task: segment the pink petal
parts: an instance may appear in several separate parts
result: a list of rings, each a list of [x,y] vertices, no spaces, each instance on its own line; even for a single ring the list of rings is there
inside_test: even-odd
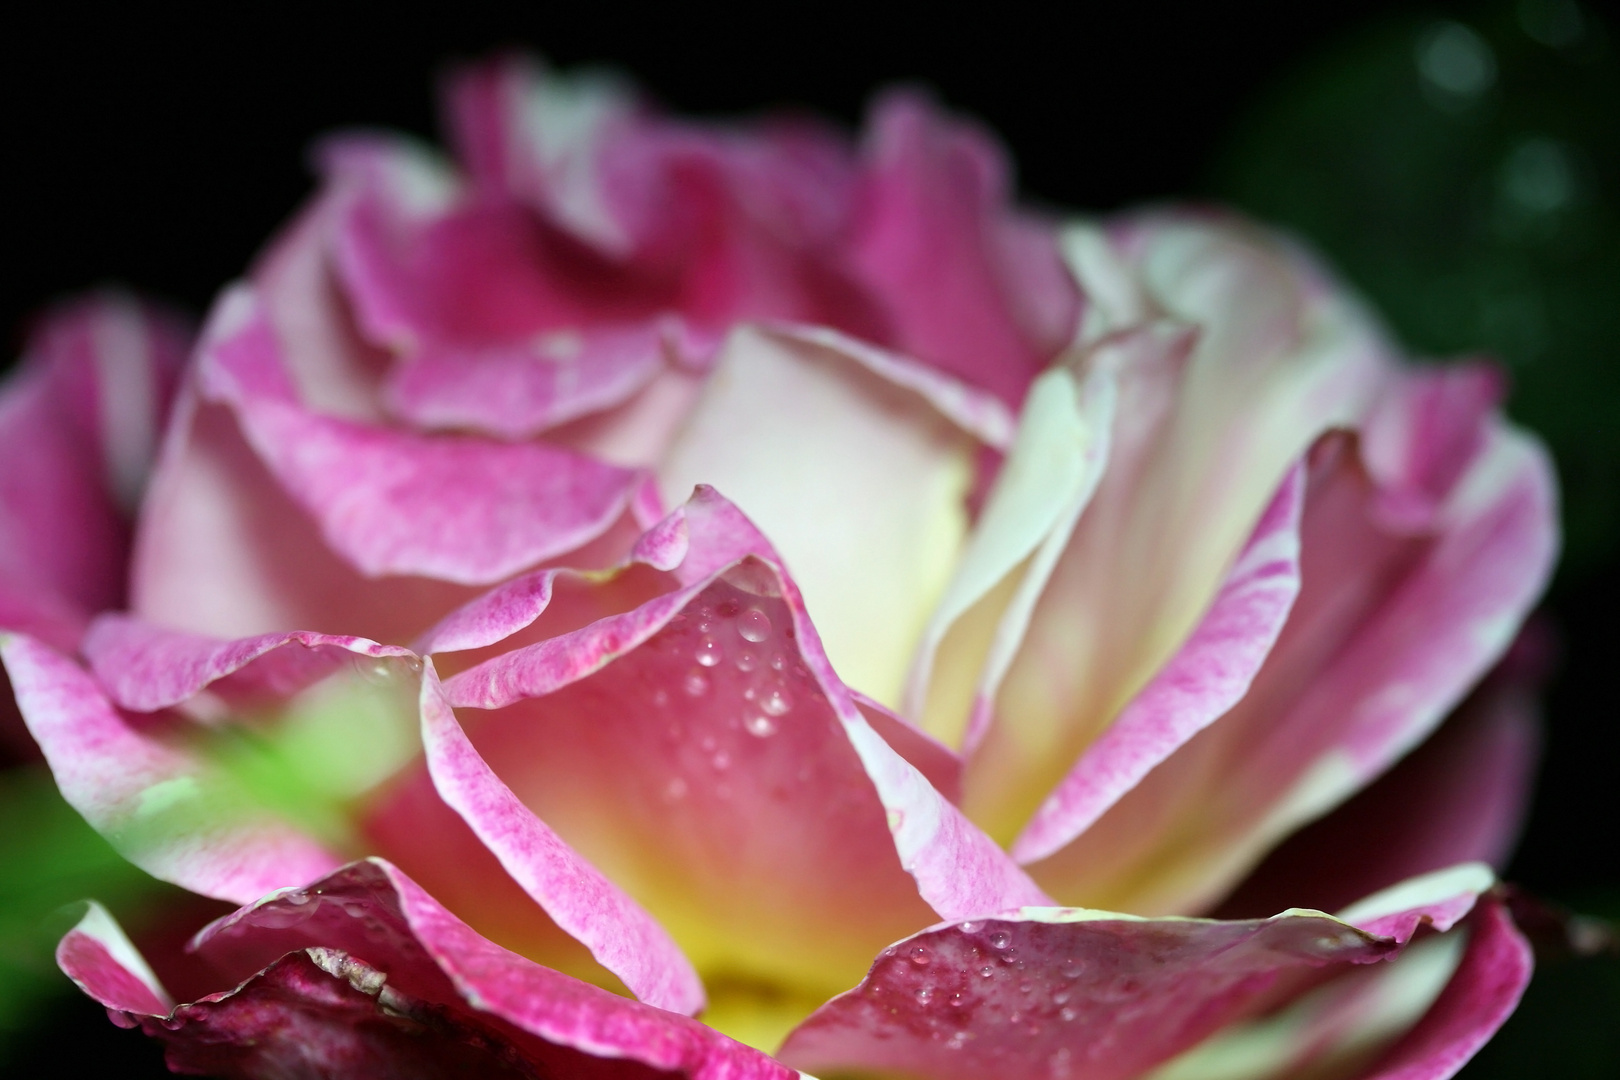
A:
[[[1435,734],[1381,778],[1326,817],[1300,830],[1276,849],[1220,908],[1223,916],[1241,916],[1289,902],[1331,910],[1386,884],[1460,862],[1476,861],[1504,867],[1527,811],[1539,740],[1539,725],[1533,685],[1520,674],[1494,674]]]
[[[1453,1076],[1485,1044],[1512,1013],[1533,973],[1533,953],[1501,903],[1487,898],[1471,923],[1472,933],[1460,968],[1425,1017],[1373,1068],[1357,1080],[1444,1080]]]
[[[795,590],[768,544],[736,510],[706,488],[656,531],[643,553],[682,559],[671,572],[683,585],[628,612],[493,658],[446,681],[446,691],[457,706],[501,710],[468,725],[474,746],[528,807],[672,928],[699,968],[751,972],[766,979],[797,977],[832,990],[876,943],[929,917],[917,894],[937,911],[992,912],[1036,897],[1005,855],[975,831],[917,769],[876,734],[827,663]],[[747,611],[759,627],[745,638],[736,623]]]
[[[880,101],[869,122],[860,206],[849,258],[860,280],[874,293],[893,330],[885,343],[1017,404],[1034,376],[1068,341],[1075,327],[1078,298],[1057,254],[1055,230],[1016,215],[1010,208],[1008,170],[1002,151],[981,131],[941,116],[926,99],[898,93]]]
[[[540,444],[507,444],[469,437],[424,437],[318,416],[281,397],[279,351],[250,294],[237,294],[223,302],[203,354],[206,393],[233,407],[249,442],[289,492],[317,518],[330,545],[366,575],[415,574],[466,584],[484,584],[580,546],[604,532],[625,510],[636,475]]]
[[[1552,470],[1538,444],[1493,420],[1485,443],[1442,503],[1434,529],[1413,535],[1405,525],[1392,533],[1380,492],[1345,445],[1330,441],[1316,456],[1304,511],[1302,594],[1271,656],[1241,703],[1147,777],[1084,835],[1032,871],[1062,898],[1103,900],[1146,911],[1195,910],[1218,899],[1288,833],[1346,800],[1429,734],[1505,649],[1547,578],[1556,547]],[[1411,393],[1424,394],[1428,375],[1408,376]],[[1176,856],[1166,861],[1166,843],[1173,843]]]
[[[444,696],[430,664],[421,696],[423,746],[434,784],[446,803],[457,811],[513,877],[562,929],[586,945],[603,966],[617,975],[638,998],[658,1007],[690,1014],[702,1009],[703,989],[693,968],[667,934],[634,902],[559,839],[556,834],[531,813],[496,776],[468,740]]]
[[[412,658],[413,654],[402,647],[381,645],[363,638],[298,631],[225,641],[153,626],[135,617],[109,613],[98,618],[92,625],[81,647],[98,680],[120,707],[146,713],[178,705],[221,680],[230,678],[229,691],[261,697],[290,695],[332,672],[345,656]]]
[[[1090,1080],[1126,1080],[1183,1051],[1291,985],[1306,986],[1328,973],[1395,958],[1417,921],[1445,930],[1470,909],[1490,878],[1460,873],[1442,881],[1411,883],[1412,906],[1382,916],[1383,923],[1401,923],[1399,936],[1371,932],[1318,912],[1289,911],[1270,919],[1227,922],[1183,919],[1152,920],[1081,909],[1029,909],[986,920],[936,927],[886,948],[860,985],[827,1003],[789,1037],[778,1057],[805,1070],[891,1070],[945,1080],[973,1077],[1084,1077]]]
[[[128,535],[123,512],[136,504],[143,490],[189,338],[189,331],[170,313],[109,291],[70,301],[45,314],[29,337],[23,363],[0,390],[0,456],[8,463],[0,479],[0,626],[32,632],[61,647],[71,648],[87,616],[122,601]]]
[[[1213,603],[1225,577],[1287,474],[1324,431],[1359,423],[1388,380],[1393,355],[1370,319],[1343,292],[1323,286],[1318,272],[1282,242],[1238,223],[1206,220],[1187,214],[1146,214],[1103,230],[1080,225],[1066,235],[1067,254],[1088,295],[1096,294],[1077,344],[1077,361],[1093,365],[1134,339],[1119,368],[1119,395],[1106,471],[1052,572],[994,700],[983,739],[968,762],[963,804],[974,820],[1009,845],[1084,752],[1185,644]]]
[[[835,335],[786,335],[744,326],[729,336],[702,395],[658,467],[658,486],[667,504],[676,505],[699,483],[717,486],[769,535],[801,589],[841,680],[891,707],[897,702],[916,643],[948,581],[968,524],[967,506],[976,441],[935,405],[954,389],[957,404],[973,402],[975,394],[917,366]]]
[[[1300,588],[1299,522],[1304,496],[1304,469],[1297,466],[1286,479],[1223,583],[1211,607],[1186,643],[1089,749],[1042,806],[1015,842],[1011,852],[1020,862],[1031,863],[1052,854],[1080,835],[1127,791],[1198,732],[1215,722],[1244,695],[1277,639]]]
[[[242,986],[169,1010],[154,996],[131,992],[140,975],[105,945],[106,930],[83,924],[65,938],[58,954],[63,968],[122,1021],[167,1043],[171,1065],[190,1071],[249,1076],[326,1075],[553,1075],[630,1078],[655,1069],[698,1080],[784,1080],[793,1075],[759,1052],[732,1042],[694,1021],[608,993],[532,963],[479,937],[392,866],[375,860],[348,865],[305,889],[284,890],[215,923],[196,939],[200,953]]]
[[[128,859],[154,876],[208,896],[240,903],[278,887],[309,881],[340,864],[337,858],[291,826],[260,809],[213,776],[201,756],[161,739],[162,724],[137,722],[116,710],[88,675],[69,660],[25,635],[0,636],[0,649],[24,719],[45,756],[64,798]]]

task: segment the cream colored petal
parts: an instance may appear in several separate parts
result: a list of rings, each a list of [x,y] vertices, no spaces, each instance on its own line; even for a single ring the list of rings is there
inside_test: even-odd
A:
[[[967,533],[966,497],[971,480],[975,440],[946,418],[919,393],[877,373],[853,351],[753,327],[732,333],[692,413],[657,471],[660,490],[669,506],[685,501],[696,483],[710,484],[743,510],[770,537],[796,578],[835,669],[846,683],[892,708],[898,703],[909,663],[929,616],[945,589]]]

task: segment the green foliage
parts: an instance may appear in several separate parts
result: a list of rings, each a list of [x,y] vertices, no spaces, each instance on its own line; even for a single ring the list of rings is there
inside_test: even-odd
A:
[[[4,1061],[12,1042],[34,1022],[42,1005],[72,987],[54,965],[54,945],[80,912],[66,906],[90,897],[98,898],[125,917],[167,889],[125,861],[62,800],[47,771],[40,766],[0,771],[0,874],[0,1062]]]
[[[1219,159],[1214,187],[1223,198],[1306,236],[1370,297],[1408,347],[1435,356],[1487,353],[1504,362],[1514,379],[1510,411],[1549,441],[1563,477],[1567,575],[1591,569],[1620,543],[1620,195],[1620,73],[1606,25],[1571,0],[1522,0],[1485,8],[1471,19],[1403,14],[1302,67],[1251,114]]]

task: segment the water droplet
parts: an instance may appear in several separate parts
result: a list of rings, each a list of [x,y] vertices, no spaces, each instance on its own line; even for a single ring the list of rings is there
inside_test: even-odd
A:
[[[759,660],[757,655],[752,649],[743,648],[737,655],[734,662],[737,669],[745,673],[754,671],[759,665]]]
[[[653,697],[654,704],[659,707],[667,707],[669,700],[669,696],[667,691],[661,688],[654,692]]]
[[[979,972],[980,976],[987,979],[993,977],[995,970],[991,965],[984,965]]]
[[[792,709],[792,700],[786,691],[778,687],[773,687],[765,692],[759,703],[761,709],[766,713],[772,716],[783,716]]]
[[[915,996],[919,1004],[926,1005],[932,999],[932,989],[924,987],[919,989],[915,992]]]
[[[709,688],[709,679],[699,670],[694,669],[686,675],[683,685],[684,690],[689,696],[699,697],[705,694]]]
[[[1059,1015],[1064,1022],[1072,1022],[1078,1015],[1077,1010],[1069,1006],[1065,1006],[1060,1010]]]
[[[1052,995],[1052,999],[1055,1004],[1061,1006],[1067,1003],[1070,999],[1070,995],[1068,991],[1060,990]]]
[[[311,900],[311,896],[307,893],[302,891],[294,891],[286,894],[282,899],[287,903],[292,905],[299,906],[307,903]]]
[[[1084,970],[1084,966],[1082,962],[1078,960],[1068,960],[1062,967],[1060,973],[1063,978],[1072,980],[1080,977]]]
[[[752,715],[743,724],[750,735],[761,738],[765,738],[775,733],[777,729],[776,724],[771,718],[761,715]]]
[[[921,966],[927,966],[931,961],[932,957],[930,951],[925,947],[920,945],[912,948],[909,953],[909,959],[914,965]]]
[[[699,643],[695,655],[696,662],[705,667],[714,667],[720,663],[724,655],[720,645],[712,637],[706,636]]]
[[[685,779],[680,777],[674,777],[666,786],[665,794],[670,801],[677,801],[684,798],[688,792],[688,785]]]
[[[958,991],[951,994],[949,1001],[951,1005],[961,1007],[965,1002],[965,996],[962,992]]]
[[[730,767],[731,762],[731,758],[728,752],[722,750],[715,753],[711,759],[711,763],[714,769],[718,771],[723,771]]]
[[[781,653],[776,653],[770,658],[769,665],[772,669],[778,672],[784,671],[788,665],[788,660],[785,654]]]
[[[772,627],[768,616],[762,611],[756,608],[750,608],[737,619],[737,632],[746,640],[757,643],[766,640],[770,635]]]
[[[947,1049],[957,1050],[961,1049],[972,1036],[968,1033],[964,1031],[957,1031],[946,1041],[945,1045]]]
[[[959,928],[963,934],[971,934],[977,931],[979,927],[979,923],[972,921],[966,921],[961,923]]]
[[[1011,937],[1009,933],[1003,930],[999,930],[994,932],[989,936],[988,941],[991,947],[997,950],[1004,950],[1011,944]]]

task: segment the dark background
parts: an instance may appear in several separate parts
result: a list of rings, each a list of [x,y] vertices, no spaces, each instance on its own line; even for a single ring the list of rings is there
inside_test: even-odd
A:
[[[154,11],[58,7],[11,24],[0,47],[0,330],[14,357],[30,314],[58,296],[111,280],[166,298],[198,314],[311,189],[303,152],[315,134],[361,124],[435,136],[433,77],[446,61],[516,44],[536,49],[561,66],[602,62],[628,71],[677,111],[724,115],[784,106],[812,110],[853,128],[874,88],[917,81],[1000,132],[1016,159],[1025,198],[1095,212],[1171,197],[1225,197],[1311,233],[1421,351],[1494,347],[1520,384],[1519,416],[1545,433],[1565,469],[1576,547],[1544,609],[1563,644],[1548,696],[1548,734],[1541,785],[1512,878],[1565,903],[1620,916],[1620,744],[1613,705],[1620,536],[1620,380],[1610,328],[1620,309],[1616,197],[1619,192],[1614,11],[1587,5],[1579,42],[1543,19],[1540,42],[1523,25],[1557,6],[1452,3],[1421,6],[1343,0],[1335,4],[985,6],[978,9],[761,5],[739,8],[453,4],[430,16],[381,7],[317,12],[270,4]],[[1600,961],[1546,970],[1519,1020],[1467,1075],[1619,1075],[1620,978]],[[112,1028],[89,1002],[64,994],[0,1044],[0,1071],[8,1075],[158,1075],[158,1053],[138,1036]],[[1538,232],[1512,232],[1486,204],[1516,146],[1545,127],[1573,149],[1574,209]],[[1442,17],[1466,21],[1496,48],[1498,79],[1472,111],[1424,103],[1412,52]],[[1467,313],[1498,310],[1503,288],[1514,302],[1553,313],[1533,342]],[[1376,160],[1399,149],[1394,190]],[[1478,266],[1507,267],[1485,282],[1467,277]]]

